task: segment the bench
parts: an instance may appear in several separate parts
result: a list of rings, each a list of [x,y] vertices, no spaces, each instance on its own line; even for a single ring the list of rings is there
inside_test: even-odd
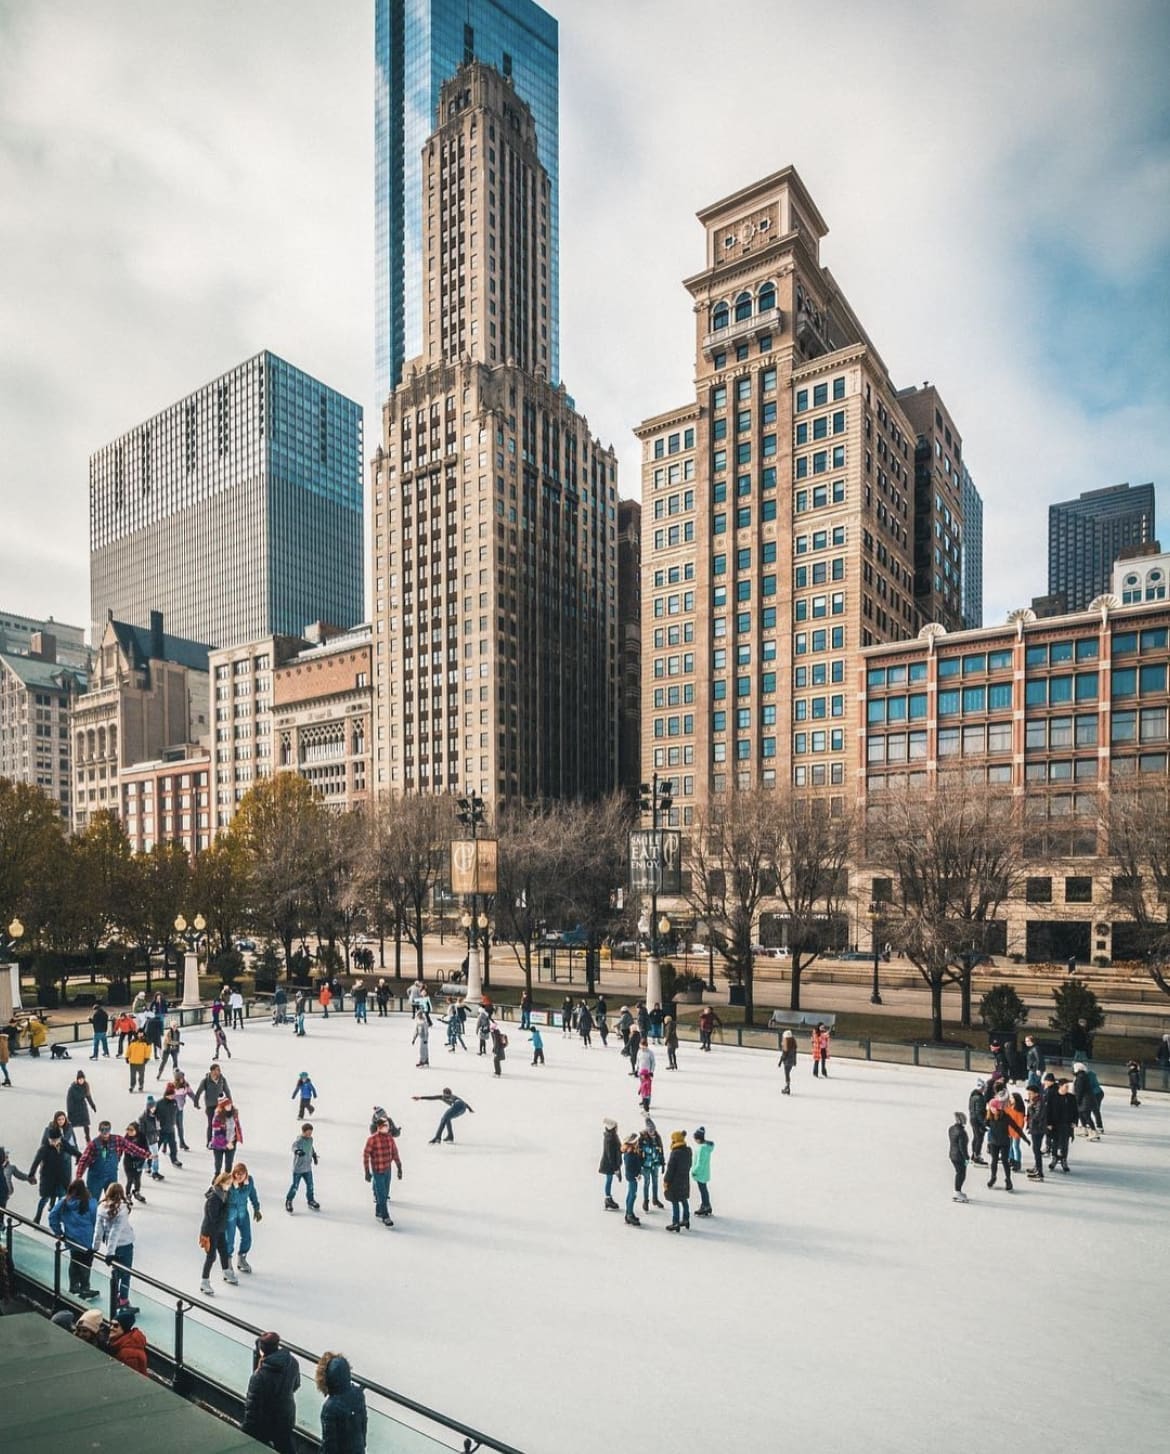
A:
[[[832,1013],[820,1013],[775,1009],[772,1013],[768,1023],[768,1029],[803,1028],[813,1029],[820,1023],[830,1032],[835,1028],[836,1015]]]

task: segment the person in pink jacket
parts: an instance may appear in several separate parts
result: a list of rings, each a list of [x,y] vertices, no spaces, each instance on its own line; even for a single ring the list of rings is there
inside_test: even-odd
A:
[[[828,1031],[822,1023],[818,1023],[811,1035],[810,1048],[813,1060],[813,1071],[814,1077],[821,1076],[828,1079],[828,1066],[830,1047],[830,1036]]]
[[[211,1137],[211,1147],[216,1175],[231,1171],[237,1149],[244,1141],[242,1130],[234,1103],[226,1096],[220,1096],[212,1122]]]

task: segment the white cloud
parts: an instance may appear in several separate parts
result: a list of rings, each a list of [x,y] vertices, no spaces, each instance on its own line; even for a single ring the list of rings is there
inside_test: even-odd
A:
[[[1105,483],[1167,478],[1166,346],[1128,347],[1126,317],[1167,283],[1169,146],[1158,122],[1168,27],[1164,7],[1140,0],[1027,7],[1001,0],[928,7],[922,0],[704,3],[692,0],[565,0],[551,6],[561,19],[562,361],[565,381],[597,431],[621,449],[625,493],[637,492],[637,452],[627,430],[645,416],[685,401],[693,385],[694,321],[682,280],[703,265],[696,209],[791,161],[799,168],[832,228],[822,252],[899,383],[938,382],[964,434],[967,457],[985,498],[986,612],[990,621],[1046,586],[1046,503]],[[180,7],[130,0],[33,6],[0,0],[0,594],[6,606],[85,622],[88,615],[86,493],[87,454],[117,433],[252,351],[268,346],[370,405],[372,366],[372,2],[327,6],[265,0]],[[1095,358],[1110,359],[1110,401],[1089,398]],[[1080,307],[1079,289],[1097,302],[1104,287],[1126,307]],[[1056,249],[1065,263],[1058,295],[1044,265]],[[367,406],[367,443],[377,440],[377,413]]]

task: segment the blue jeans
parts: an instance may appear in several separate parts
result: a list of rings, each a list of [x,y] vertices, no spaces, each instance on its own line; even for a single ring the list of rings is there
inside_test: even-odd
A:
[[[441,1118],[434,1137],[432,1141],[439,1141],[446,1134],[447,1139],[454,1140],[453,1134],[451,1130],[451,1122],[466,1111],[466,1105],[450,1106]]]
[[[384,1172],[372,1171],[372,1187],[376,1214],[380,1219],[389,1216],[389,1203],[391,1180],[391,1171]]]
[[[106,1032],[99,1032],[95,1031],[93,1036],[92,1053],[90,1059],[98,1059],[99,1048],[106,1057],[109,1057],[108,1037]]]
[[[671,1203],[672,1213],[672,1223],[677,1224],[689,1225],[690,1216],[689,1205],[689,1199],[677,1200],[672,1199]]]
[[[117,1303],[128,1302],[130,1282],[130,1268],[133,1263],[134,1244],[128,1244],[116,1248],[113,1254],[114,1261],[123,1264],[125,1270],[111,1267],[111,1286]]]
[[[711,1205],[708,1190],[708,1184],[705,1182],[695,1182],[699,1189],[700,1201],[700,1210],[710,1211]]]
[[[225,1238],[228,1255],[233,1255],[237,1230],[240,1238],[239,1253],[244,1256],[250,1251],[252,1244],[252,1234],[251,1219],[248,1212],[233,1214],[230,1210],[225,1227]]]
[[[290,1186],[286,1195],[286,1201],[290,1202],[294,1200],[299,1182],[304,1181],[308,1202],[315,1201],[313,1174],[310,1170],[302,1172],[294,1172]]]
[[[295,1020],[295,1033],[299,1036],[305,1036],[305,1030],[304,1026],[305,1020],[304,1012],[296,1013]]]
[[[611,1172],[605,1174],[605,1197],[612,1200],[612,1190],[615,1173]]]
[[[636,1204],[638,1187],[638,1179],[634,1177],[627,1178],[626,1203],[626,1215],[631,1217],[634,1213]]]
[[[521,1014],[519,1029],[523,1030],[527,1030],[531,1027],[530,1010],[523,1010]]]
[[[354,1012],[355,1021],[364,1023],[367,1019],[367,1005],[365,1001],[355,1001]]]
[[[659,1167],[653,1167],[644,1171],[643,1180],[643,1197],[657,1203],[659,1198]]]

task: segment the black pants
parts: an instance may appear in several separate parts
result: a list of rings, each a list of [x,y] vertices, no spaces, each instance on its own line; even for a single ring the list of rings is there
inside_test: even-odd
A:
[[[986,1125],[973,1124],[972,1129],[973,1134],[972,1153],[974,1159],[978,1160],[982,1158],[985,1135],[986,1135]]]
[[[202,1271],[202,1275],[204,1279],[208,1278],[217,1256],[221,1266],[226,1271],[230,1266],[230,1259],[227,1249],[225,1233],[221,1232],[213,1242],[212,1247],[205,1255]]]
[[[1049,1137],[1049,1143],[1050,1159],[1053,1164],[1060,1164],[1067,1168],[1068,1153],[1071,1136],[1071,1128],[1066,1125],[1054,1128]]]
[[[1034,1160],[1034,1171],[1038,1176],[1043,1177],[1043,1134],[1034,1132],[1032,1145]]]
[[[675,1046],[668,1046],[668,1068],[677,1069],[677,1051]]]
[[[178,1156],[178,1148],[174,1129],[167,1131],[160,1131],[159,1145],[161,1150],[167,1153],[172,1163],[177,1162]]]
[[[952,1164],[954,1169],[954,1191],[956,1195],[961,1194],[964,1185],[967,1173],[967,1166],[965,1161],[959,1160],[952,1160]]]
[[[71,1292],[78,1292],[89,1289],[90,1284],[90,1271],[94,1254],[92,1250],[87,1251],[75,1247],[70,1250],[69,1280]]]
[[[156,1074],[156,1080],[161,1079],[165,1072],[168,1061],[171,1063],[176,1071],[179,1069],[178,1058],[178,1047],[170,1046],[164,1050],[158,1070]]]
[[[813,1073],[815,1078],[818,1074],[818,1068],[821,1076],[828,1078],[828,1058],[824,1056],[815,1056],[813,1064]]]
[[[135,1158],[132,1163],[126,1163],[123,1168],[127,1197],[141,1196],[141,1184],[143,1169],[146,1163]]]
[[[534,1065],[546,1063],[543,1049],[536,1049],[534,1052],[532,1064]]]
[[[991,1157],[991,1171],[989,1179],[989,1184],[995,1183],[999,1166],[1002,1164],[1004,1173],[1005,1185],[1010,1188],[1012,1184],[1011,1177],[1010,1150],[1008,1146],[993,1145],[990,1149]]]

